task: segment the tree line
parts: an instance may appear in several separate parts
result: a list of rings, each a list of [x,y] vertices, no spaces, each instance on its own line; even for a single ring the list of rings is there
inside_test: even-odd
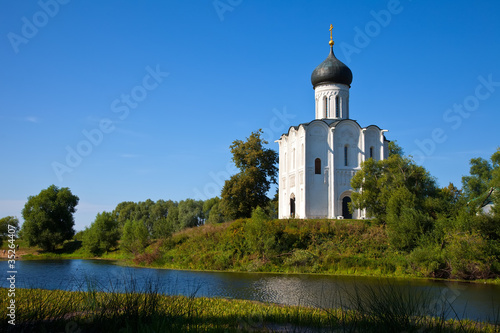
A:
[[[122,248],[135,254],[141,253],[153,240],[169,238],[172,233],[185,229],[198,226],[208,223],[216,223],[224,221],[214,217],[212,210],[221,200],[217,197],[205,201],[189,199],[178,202],[170,200],[159,200],[155,202],[149,199],[143,202],[120,202],[112,212],[103,212],[98,214],[94,222],[76,237],[81,238],[84,247],[92,254],[99,255],[117,247],[119,239]]]

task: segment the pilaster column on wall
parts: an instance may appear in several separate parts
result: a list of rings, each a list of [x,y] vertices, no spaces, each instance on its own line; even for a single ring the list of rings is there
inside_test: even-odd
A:
[[[386,154],[385,150],[384,139],[384,133],[389,131],[384,129],[382,131],[381,129],[380,137],[381,151],[380,160],[385,159]],[[388,156],[388,151],[387,154]]]

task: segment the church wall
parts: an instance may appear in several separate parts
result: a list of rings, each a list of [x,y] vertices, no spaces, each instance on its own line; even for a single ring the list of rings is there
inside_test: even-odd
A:
[[[332,127],[328,126],[324,121],[316,120],[307,125],[302,125],[297,128],[292,127],[288,134],[284,134],[279,141],[279,218],[287,218],[291,217],[291,199],[295,200],[295,218],[336,218],[342,215],[342,199],[347,196],[351,198],[352,190],[350,184],[350,180],[359,169],[362,161],[370,158],[370,148],[372,148],[372,155],[375,160],[386,159],[388,154],[388,142],[383,136],[384,131],[373,125],[366,128],[360,128],[356,121],[344,120]],[[352,218],[360,218],[366,214],[361,211],[355,211]],[[319,173],[317,173],[316,159],[320,159]],[[345,155],[347,148],[347,167]]]
[[[288,134],[283,135],[279,141],[279,203],[278,214],[280,218],[286,218],[291,216],[291,199],[295,202],[294,217],[303,217],[305,212],[304,184],[305,182],[305,132],[302,126],[297,130],[291,128]]]
[[[375,126],[370,126],[366,129],[365,133],[365,153],[364,155],[366,160],[370,158],[370,148],[372,148],[372,158],[376,161],[383,159],[384,149],[383,143],[381,140],[381,131]]]
[[[307,207],[306,214],[307,218],[324,217],[328,216],[328,182],[329,176],[328,153],[329,149],[328,140],[329,127],[323,122],[313,122],[307,127],[306,144],[306,172],[307,176],[306,187],[306,197]],[[320,166],[318,169],[316,159],[320,160]]]
[[[286,171],[287,147],[288,142],[287,138],[284,134],[278,141],[279,145],[279,158],[278,181],[278,193],[279,197],[278,210],[278,217],[282,218],[286,217],[285,212],[286,199],[285,201],[287,184],[286,183]]]
[[[305,191],[305,155],[306,157],[305,148],[305,138],[306,132],[304,127],[300,126],[296,136],[296,145],[295,145],[297,153],[297,167],[295,175],[296,181],[295,191],[296,201],[296,212],[295,217],[300,218],[304,218],[305,216],[306,199],[304,195]]]
[[[359,168],[364,156],[363,141],[363,136],[362,129],[353,121],[343,121],[335,127],[334,134],[335,152],[334,150],[335,159],[335,179],[332,196],[333,217],[337,217],[342,215],[342,199],[346,196],[350,196],[352,190],[350,184],[351,179]],[[359,218],[359,212],[354,212],[353,218]],[[347,160],[345,155],[347,149]]]

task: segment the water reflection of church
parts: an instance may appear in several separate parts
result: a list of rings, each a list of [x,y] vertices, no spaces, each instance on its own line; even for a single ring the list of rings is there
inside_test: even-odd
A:
[[[351,197],[350,179],[360,167],[360,163],[370,157],[376,160],[388,158],[388,142],[384,135],[385,131],[374,125],[362,128],[357,121],[350,119],[349,100],[349,91],[352,80],[352,72],[347,66],[335,57],[333,50],[333,40],[330,39],[330,54],[312,73],[311,80],[315,93],[315,119],[310,122],[290,127],[288,133],[282,135],[278,141],[279,145],[279,218],[295,217],[300,218],[362,218],[363,212],[358,210],[351,214],[348,208]]]

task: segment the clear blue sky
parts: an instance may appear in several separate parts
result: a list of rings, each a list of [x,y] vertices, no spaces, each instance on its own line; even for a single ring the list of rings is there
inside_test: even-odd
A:
[[[385,137],[395,140],[445,186],[451,181],[460,187],[462,176],[469,172],[469,159],[480,156],[488,159],[500,144],[498,127],[500,122],[500,1],[252,1],[248,0],[160,1],[77,1],[59,0],[23,1],[5,0],[0,5],[0,155],[0,217],[11,215],[19,217],[28,196],[35,195],[52,184],[68,188],[81,199],[75,218],[77,231],[91,223],[98,212],[112,209],[121,201],[203,199],[219,194],[222,183],[232,170],[229,147],[234,140],[246,138],[253,131],[263,127],[271,148],[278,150],[276,139],[291,126],[314,119],[314,93],[310,81],[312,70],[328,56],[329,24],[334,24],[335,53],[353,72],[349,114],[363,126],[374,124],[389,131]]]

